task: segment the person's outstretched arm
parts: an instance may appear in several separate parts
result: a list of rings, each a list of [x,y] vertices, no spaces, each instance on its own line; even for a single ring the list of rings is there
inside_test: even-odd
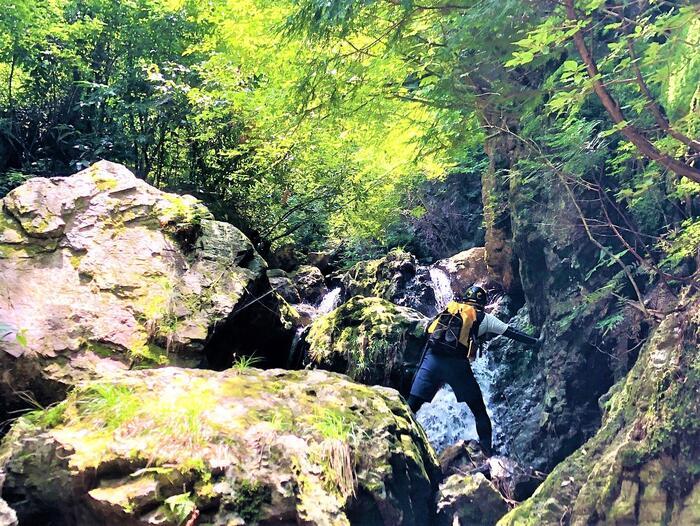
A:
[[[479,330],[479,336],[489,333],[501,335],[534,347],[539,347],[542,342],[542,338],[538,339],[528,335],[523,332],[513,328],[504,322],[492,315],[487,313],[480,325]]]
[[[502,335],[516,341],[524,343],[530,346],[534,346],[539,347],[542,342],[538,339],[528,335],[523,332],[508,326],[508,329]]]

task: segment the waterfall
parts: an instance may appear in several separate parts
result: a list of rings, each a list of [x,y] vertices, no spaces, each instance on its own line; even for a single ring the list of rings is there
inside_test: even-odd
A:
[[[327,314],[339,306],[341,299],[341,288],[336,288],[325,294],[317,304],[306,303],[299,303],[291,305],[310,322],[323,315]]]
[[[433,288],[436,301],[436,308],[437,312],[441,312],[453,298],[454,294],[451,285],[449,276],[442,270],[438,268],[432,267],[429,271],[432,287]]]
[[[335,309],[339,305],[341,298],[341,288],[337,287],[332,290],[323,297],[318,306],[317,310],[318,316],[323,315],[328,313]]]

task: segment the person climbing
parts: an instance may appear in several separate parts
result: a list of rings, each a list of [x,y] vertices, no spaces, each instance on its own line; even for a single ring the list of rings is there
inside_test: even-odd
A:
[[[411,386],[408,402],[411,409],[415,414],[424,403],[431,401],[441,386],[445,383],[449,384],[453,390],[458,401],[467,403],[474,416],[480,444],[485,455],[491,455],[492,427],[490,419],[487,413],[481,390],[474,376],[470,363],[480,352],[478,338],[490,333],[502,336],[539,348],[543,340],[543,335],[537,339],[513,328],[496,317],[484,311],[487,301],[487,293],[483,288],[473,285],[466,290],[463,296],[449,303],[446,307],[429,325],[427,330],[429,337],[423,357]]]

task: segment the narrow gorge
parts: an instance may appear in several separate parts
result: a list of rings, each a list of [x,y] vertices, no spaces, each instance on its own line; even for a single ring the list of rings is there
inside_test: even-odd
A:
[[[0,0],[0,526],[700,526],[700,3],[688,0]]]
[[[427,321],[460,289],[477,282],[490,288],[493,300],[487,309],[529,331],[537,304],[525,303],[522,292],[509,290],[488,265],[488,250],[473,248],[427,266],[399,249],[380,259],[361,262],[343,274],[304,264],[292,272],[269,268],[244,235],[230,225],[212,220],[208,210],[191,197],[164,193],[139,181],[123,167],[103,161],[69,178],[32,179],[3,198],[2,243],[3,306],[3,421],[36,405],[47,407],[12,420],[2,445],[3,524],[97,524],[454,524],[542,524],[619,521],[654,523],[644,517],[669,517],[688,525],[698,518],[693,491],[697,425],[697,303],[689,292],[667,304],[674,306],[629,365],[630,371],[611,388],[616,361],[580,342],[581,326],[565,326],[551,313],[545,319],[546,345],[539,353],[509,340],[493,339],[473,366],[494,422],[497,454],[487,460],[479,450],[472,415],[446,387],[414,417],[403,400],[422,350]],[[597,362],[608,364],[609,376],[582,377]]]

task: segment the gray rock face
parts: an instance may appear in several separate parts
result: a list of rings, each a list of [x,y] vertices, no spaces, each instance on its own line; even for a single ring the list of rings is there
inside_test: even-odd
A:
[[[453,290],[455,294],[463,293],[468,287],[474,284],[490,289],[495,287],[500,289],[499,278],[487,268],[486,259],[486,250],[482,247],[475,247],[436,262],[433,266],[445,272],[448,276]]]
[[[700,412],[699,403],[700,377],[697,373],[700,362],[700,298],[682,294],[679,304],[664,318],[643,347],[633,369],[600,401],[604,411],[602,425],[595,435],[573,454],[556,467],[533,496],[501,520],[500,526],[519,526],[523,524],[557,525],[563,521],[567,524],[601,526],[610,524],[651,525],[694,525],[700,520],[700,479],[697,472],[697,460],[700,456]]]
[[[291,276],[292,281],[299,294],[302,302],[312,304],[318,303],[328,291],[323,275],[317,267],[308,265],[301,265]]]
[[[212,371],[165,368],[120,373],[111,379],[81,385],[58,407],[17,420],[0,450],[0,467],[8,472],[4,487],[24,524],[33,524],[36,517],[50,515],[66,526],[94,524],[162,525],[177,526],[198,515],[197,524],[328,525],[425,526],[432,521],[432,499],[438,474],[437,460],[405,403],[395,390],[354,384],[345,377],[323,371],[244,370]]]
[[[268,279],[271,288],[277,292],[284,300],[291,304],[296,304],[301,302],[301,298],[297,289],[292,281],[282,269],[275,269],[267,272]]]
[[[43,403],[62,398],[63,387],[90,376],[100,376],[132,366],[155,366],[167,364],[196,365],[211,332],[249,297],[261,291],[266,265],[247,238],[232,225],[211,220],[211,213],[193,197],[165,193],[146,184],[122,166],[103,161],[69,178],[34,178],[9,193],[0,203],[0,273],[4,289],[0,299],[0,367],[4,370],[0,385],[0,413],[14,391],[28,390]]]

